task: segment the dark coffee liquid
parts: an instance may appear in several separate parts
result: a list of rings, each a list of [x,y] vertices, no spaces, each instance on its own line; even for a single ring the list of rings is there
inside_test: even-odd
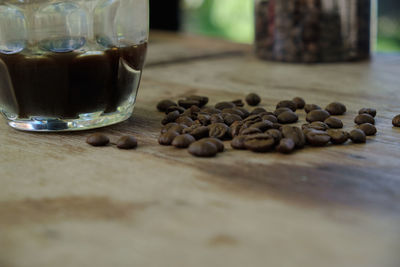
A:
[[[118,107],[131,97],[136,97],[136,91],[138,87],[147,49],[147,43],[134,46],[119,48],[112,48],[102,52],[84,52],[50,53],[38,56],[28,56],[20,53],[11,55],[0,54],[0,107],[9,113],[17,114],[19,118],[28,118],[37,116],[44,117],[71,119],[76,118],[82,114],[98,112],[110,113],[116,111]]]

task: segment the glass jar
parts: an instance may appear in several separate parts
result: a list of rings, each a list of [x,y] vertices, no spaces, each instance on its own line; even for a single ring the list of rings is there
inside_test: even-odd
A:
[[[370,58],[371,44],[371,10],[373,0],[255,0],[256,34],[255,46],[257,55],[262,59],[291,62],[329,62],[359,60]]]
[[[20,130],[39,131],[58,131],[81,130],[105,126],[120,122],[130,117],[133,111],[147,49],[149,17],[148,0],[6,0],[0,2],[0,108],[11,126]]]

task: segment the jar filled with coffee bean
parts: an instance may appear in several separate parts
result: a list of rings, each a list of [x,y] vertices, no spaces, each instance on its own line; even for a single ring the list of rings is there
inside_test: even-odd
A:
[[[375,29],[371,25],[375,20],[375,0],[313,0],[309,1],[295,0],[255,0],[255,25],[256,37],[255,41],[256,53],[260,58],[270,60],[292,62],[305,62],[309,63],[320,62],[330,62],[360,60],[369,58],[371,49],[371,29]]]

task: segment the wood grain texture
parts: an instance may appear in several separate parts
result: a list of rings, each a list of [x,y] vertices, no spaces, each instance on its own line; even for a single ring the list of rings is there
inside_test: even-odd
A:
[[[252,47],[208,39],[156,33],[152,35],[147,64],[133,117],[126,122],[96,131],[108,134],[113,141],[123,134],[132,134],[139,139],[139,149],[132,151],[121,151],[112,146],[96,149],[85,144],[85,137],[95,131],[57,134],[41,134],[18,132],[7,126],[4,119],[0,119],[0,267],[145,266],[361,266],[400,267],[400,140],[400,130],[391,127],[391,118],[400,112],[400,56],[377,55],[371,62],[313,65],[297,65],[259,61],[251,53]],[[200,159],[190,156],[186,151],[157,145],[162,115],[155,110],[156,103],[162,98],[174,98],[193,93],[211,96],[211,103],[245,97],[248,92],[256,92],[263,97],[262,107],[272,110],[279,100],[302,96],[309,102],[324,106],[333,101],[340,101],[347,105],[349,112],[342,117],[348,130],[354,127],[353,118],[361,107],[372,107],[378,110],[377,120],[378,136],[369,138],[366,145],[331,146],[324,148],[308,148],[288,156],[274,153],[262,154],[232,150],[227,142],[227,151],[214,159]],[[300,119],[304,122],[304,113],[299,110]]]

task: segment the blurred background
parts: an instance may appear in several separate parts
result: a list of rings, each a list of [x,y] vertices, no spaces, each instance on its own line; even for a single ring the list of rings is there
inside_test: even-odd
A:
[[[159,29],[175,31],[180,31],[209,36],[217,37],[237,42],[248,43],[252,43],[254,36],[253,16],[254,0],[170,0],[166,1],[160,0],[150,0],[151,12],[151,27],[155,29]],[[396,52],[400,51],[400,0],[378,0],[378,38],[375,50],[382,52]]]

